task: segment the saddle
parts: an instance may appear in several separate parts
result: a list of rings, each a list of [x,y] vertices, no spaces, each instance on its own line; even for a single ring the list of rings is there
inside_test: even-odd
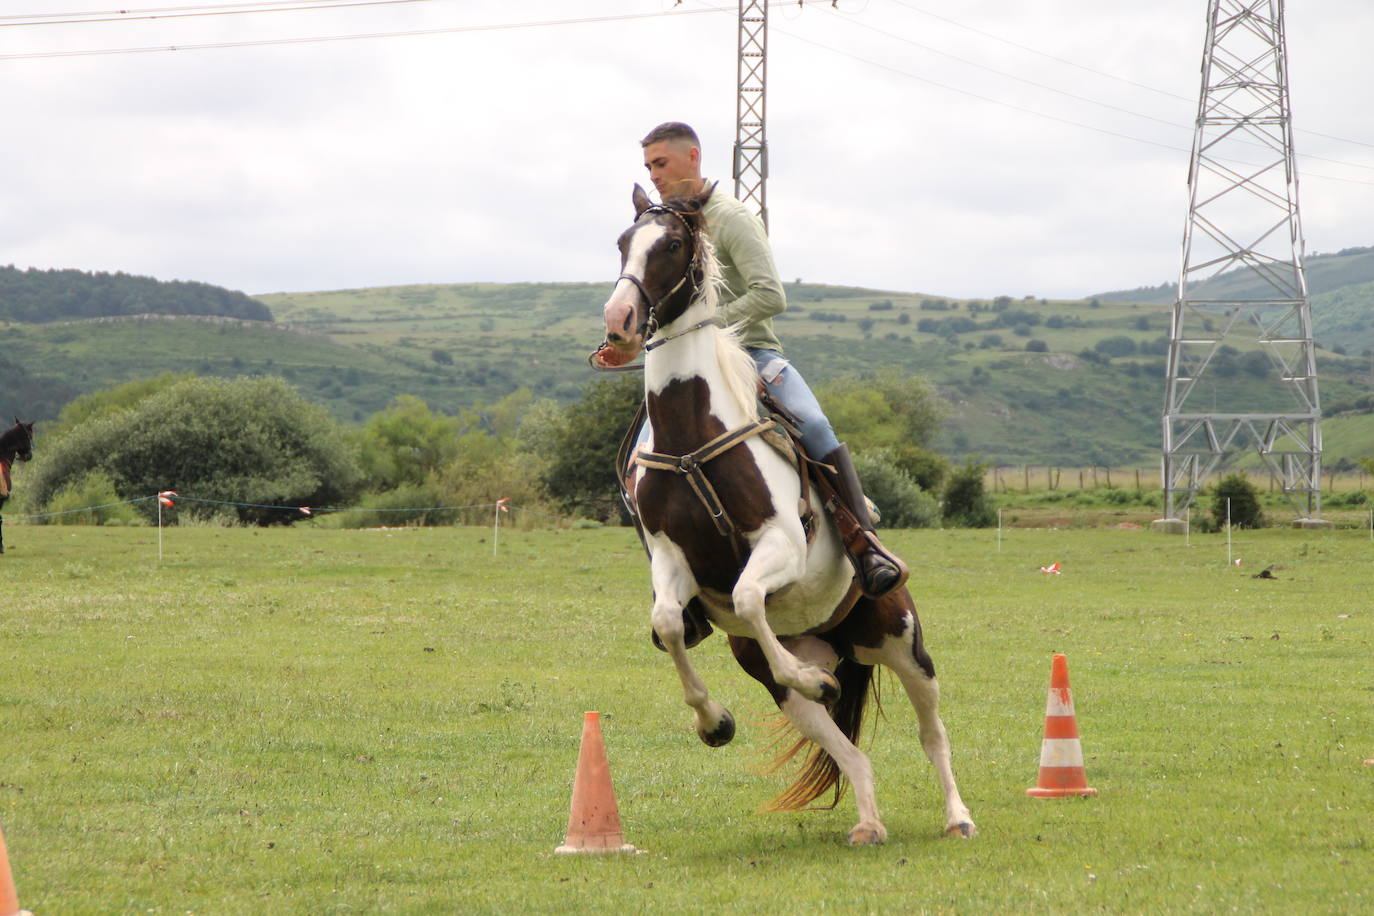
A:
[[[0,501],[7,499],[11,492],[10,465],[0,459]]]

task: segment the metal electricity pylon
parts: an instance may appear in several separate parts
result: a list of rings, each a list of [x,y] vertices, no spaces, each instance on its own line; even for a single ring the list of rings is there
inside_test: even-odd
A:
[[[733,168],[736,198],[747,205],[753,204],[766,229],[768,223],[766,192],[768,161],[766,134],[766,92],[768,3],[764,0],[739,0],[738,86],[736,128]]]
[[[1202,69],[1202,82],[1189,176],[1190,204],[1183,240],[1182,266],[1171,326],[1163,425],[1163,476],[1167,521],[1180,518],[1206,478],[1244,447],[1253,446],[1302,519],[1320,520],[1321,457],[1320,408],[1298,202],[1298,178],[1294,160],[1282,0],[1210,0]]]

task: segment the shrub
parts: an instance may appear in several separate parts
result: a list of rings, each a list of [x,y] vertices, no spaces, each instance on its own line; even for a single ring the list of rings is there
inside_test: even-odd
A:
[[[101,472],[121,499],[142,498],[168,488],[202,500],[177,505],[178,519],[218,513],[216,502],[234,502],[240,521],[262,524],[298,520],[296,509],[263,508],[332,505],[353,492],[359,475],[354,454],[341,428],[322,407],[309,403],[298,391],[279,378],[186,379],[138,400],[131,406],[82,423],[53,438],[36,459],[30,483],[36,505],[48,505],[59,492],[72,487],[92,472]],[[156,515],[156,505],[145,500],[138,505],[139,514],[148,519]]]
[[[1227,523],[1229,499],[1229,518],[1233,527],[1256,528],[1263,526],[1263,514],[1261,509],[1259,489],[1251,482],[1244,472],[1236,471],[1222,478],[1213,488],[1212,503],[1212,516],[1219,529]]]
[[[367,494],[360,508],[353,511],[324,516],[337,526],[352,528],[419,526],[428,525],[451,525],[460,520],[458,510],[443,507],[452,505],[443,489],[431,483],[421,484],[408,484],[383,492]],[[485,516],[491,512],[485,508],[481,512]]]
[[[1093,349],[1097,352],[1112,357],[1120,357],[1136,355],[1138,348],[1136,341],[1130,337],[1123,335],[1119,335],[1100,340],[1095,344]]]
[[[943,507],[943,519],[950,525],[962,527],[990,527],[996,523],[996,513],[985,491],[984,476],[988,466],[970,459],[963,468],[955,470],[950,477],[945,493]]]
[[[132,504],[122,500],[109,476],[99,471],[92,471],[74,480],[58,491],[48,503],[47,513],[61,513],[41,521],[50,524],[129,525],[140,523],[140,519]]]
[[[940,509],[934,497],[923,491],[911,476],[899,467],[891,453],[883,449],[854,457],[855,467],[863,484],[866,495],[878,506],[881,516],[881,526],[887,528],[926,528],[939,527]]]

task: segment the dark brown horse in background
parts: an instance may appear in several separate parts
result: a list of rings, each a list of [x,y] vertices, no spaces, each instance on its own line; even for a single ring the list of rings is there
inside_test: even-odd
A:
[[[688,658],[688,650],[715,626],[726,632],[738,663],[765,686],[801,739],[788,756],[810,743],[813,747],[796,782],[773,803],[779,810],[804,808],[833,787],[837,802],[845,779],[853,786],[859,819],[849,834],[851,844],[879,844],[887,837],[876,803],[871,763],[856,745],[876,665],[886,666],[898,676],[918,716],[921,745],[938,774],[944,792],[946,833],[970,837],[976,829],[955,785],[947,736],[938,713],[938,686],[912,599],[904,586],[877,600],[861,595],[832,517],[807,505],[822,502],[799,474],[796,461],[767,440],[768,418],[759,411],[756,368],[733,334],[715,325],[718,268],[700,211],[711,193],[654,206],[637,185],[633,194],[636,222],[620,236],[621,274],[604,309],[607,341],[593,358],[601,368],[622,366],[643,351],[649,439],[636,453],[629,499],[640,521],[650,560],[654,600],[650,623],[658,640],[673,660],[700,738],[711,747],[727,743],[735,735],[732,715],[713,698]]]
[[[10,470],[15,460],[28,461],[32,459],[33,423],[24,423],[16,417],[15,424],[0,434],[0,509],[4,505],[10,494],[11,481]],[[3,516],[0,516],[0,554],[4,554],[3,531]]]

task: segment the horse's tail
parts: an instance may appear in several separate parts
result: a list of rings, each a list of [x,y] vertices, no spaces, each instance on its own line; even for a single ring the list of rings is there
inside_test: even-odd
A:
[[[847,784],[835,760],[822,748],[803,736],[779,752],[769,771],[773,772],[783,767],[803,749],[809,746],[809,751],[794,782],[782,793],[770,801],[765,808],[770,811],[788,811],[811,807],[827,809],[835,807],[842,798]],[[841,659],[834,673],[840,685],[840,697],[830,710],[831,718],[852,743],[858,744],[870,692],[880,709],[879,683],[875,677],[874,667],[848,659]],[[784,744],[797,732],[785,718],[777,726],[773,736],[776,745]],[[818,798],[831,789],[835,792],[829,803],[812,805]]]

